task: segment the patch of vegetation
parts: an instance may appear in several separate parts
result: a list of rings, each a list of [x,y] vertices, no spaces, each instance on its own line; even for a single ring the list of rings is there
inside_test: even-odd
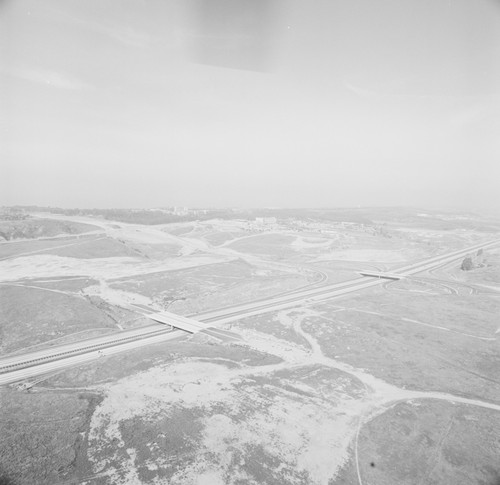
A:
[[[311,479],[308,472],[304,470],[299,471],[294,463],[288,463],[284,462],[276,455],[272,454],[261,445],[257,444],[249,445],[245,446],[242,455],[243,464],[237,468],[247,474],[255,483],[266,484],[293,483],[297,485],[307,485],[311,483]]]
[[[203,428],[200,418],[204,417],[206,413],[205,409],[175,407],[170,409],[168,415],[155,417],[155,419],[147,420],[139,418],[134,418],[122,421],[120,425],[121,436],[125,443],[126,447],[132,447],[137,451],[138,473],[141,481],[145,483],[151,482],[155,479],[168,480],[195,460],[199,441],[201,441]],[[152,470],[148,463],[164,463],[166,458],[167,464]]]
[[[115,322],[112,318],[85,299],[52,291],[16,286],[1,286],[0,291],[0,350],[5,353],[36,345],[74,333],[95,328],[117,328]]]
[[[84,469],[85,455],[84,436],[88,429],[89,420],[95,406],[99,400],[98,395],[58,392],[21,392],[3,387],[0,391],[0,426],[2,430],[0,437],[0,483],[5,483],[18,485],[31,484],[50,485],[63,482],[74,477]]]
[[[26,213],[23,209],[16,207],[0,207],[0,221],[14,221],[25,220],[31,217]]]
[[[32,218],[30,219],[0,221],[0,238],[8,241],[18,239],[30,239],[55,236],[69,234],[79,234],[92,231],[99,230],[98,226],[80,223],[47,219]]]
[[[463,259],[461,266],[462,271],[469,271],[480,267],[484,267],[486,264],[486,262],[483,249],[479,249],[476,254],[469,255]]]
[[[469,336],[474,334],[494,338],[499,308],[499,301],[477,297],[473,307],[464,296],[385,295],[380,292],[375,300],[358,297],[343,301],[341,306],[348,306],[354,310],[329,313],[328,304],[318,305],[317,309],[323,309],[323,318],[309,318],[301,327],[317,339],[325,355],[341,360],[395,385],[421,390],[434,390],[498,401],[500,397],[500,381],[498,377],[498,343],[494,340],[482,340]],[[422,325],[401,318],[404,317],[428,324]],[[382,314],[365,313],[361,310],[375,311]],[[428,325],[433,325],[451,329],[447,331]]]
[[[44,254],[49,253],[53,248],[57,253],[57,248],[62,246],[78,244],[82,244],[88,240],[92,241],[97,237],[94,235],[84,235],[80,236],[62,236],[57,238],[51,239],[23,240],[14,240],[7,243],[0,244],[0,259],[5,259],[32,255],[33,254]]]
[[[500,414],[496,411],[432,400],[425,400],[399,404],[371,421],[362,428],[359,437],[358,454],[360,473],[363,481],[375,485],[414,485],[421,484],[438,485],[446,483],[457,485],[479,484],[484,485],[496,485],[500,476],[500,465],[497,460],[500,453],[500,443],[496,432],[500,425]],[[355,458],[353,454],[351,460],[331,483],[333,485],[356,483]]]

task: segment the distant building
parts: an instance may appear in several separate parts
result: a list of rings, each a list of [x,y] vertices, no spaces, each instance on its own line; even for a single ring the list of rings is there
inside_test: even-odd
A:
[[[256,217],[256,222],[260,224],[274,224],[277,222],[277,218],[275,217]]]
[[[173,213],[176,215],[184,215],[188,214],[189,210],[188,207],[180,206],[175,206],[173,209]]]

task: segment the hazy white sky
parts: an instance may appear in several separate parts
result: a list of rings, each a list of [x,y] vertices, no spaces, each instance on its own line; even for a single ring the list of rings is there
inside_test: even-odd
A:
[[[232,1],[244,8],[246,0],[111,0],[0,0],[0,205],[29,204],[78,207],[227,206],[310,206],[399,205],[481,207],[500,205],[500,3],[490,0],[286,0],[275,4],[263,27],[256,21],[244,23],[225,2]],[[206,51],[223,42],[227,67],[220,67]],[[267,60],[268,71],[250,70]],[[246,38],[251,47],[242,50],[240,39]]]

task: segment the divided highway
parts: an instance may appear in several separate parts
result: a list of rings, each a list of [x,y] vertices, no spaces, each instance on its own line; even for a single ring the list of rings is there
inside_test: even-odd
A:
[[[185,336],[185,331],[152,325],[118,333],[28,353],[11,356],[0,360],[0,386],[90,361],[102,356],[126,351],[135,348]],[[340,296],[384,283],[385,279],[361,277],[348,281],[294,292],[272,298],[194,315],[188,317],[214,326],[250,316],[292,307],[309,302],[324,300]],[[390,271],[402,276],[411,275],[451,262],[479,249],[486,249],[500,244],[500,239],[486,243],[477,244],[467,248],[400,267]],[[160,322],[175,327],[178,319],[173,317],[171,321],[162,314],[161,318],[157,317]],[[144,315],[155,320],[155,313],[149,313]],[[212,336],[217,336],[217,332],[212,332]]]
[[[295,306],[306,301],[318,301],[343,295],[347,293],[378,285],[387,281],[379,278],[368,278],[363,276],[355,279],[330,285],[323,286],[312,289],[240,305],[189,316],[204,322],[217,323],[221,324],[244,317]],[[391,274],[398,274],[402,276],[409,276],[462,258],[471,252],[496,246],[500,244],[500,240],[495,240],[487,243],[477,244],[467,248],[443,255],[430,258],[391,270]]]

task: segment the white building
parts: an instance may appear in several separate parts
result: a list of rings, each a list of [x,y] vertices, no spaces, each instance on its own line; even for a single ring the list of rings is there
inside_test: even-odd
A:
[[[277,221],[276,217],[256,217],[256,222],[260,224],[275,224]]]
[[[188,214],[189,210],[188,207],[180,206],[174,206],[174,210],[173,211],[175,215],[184,215]]]

